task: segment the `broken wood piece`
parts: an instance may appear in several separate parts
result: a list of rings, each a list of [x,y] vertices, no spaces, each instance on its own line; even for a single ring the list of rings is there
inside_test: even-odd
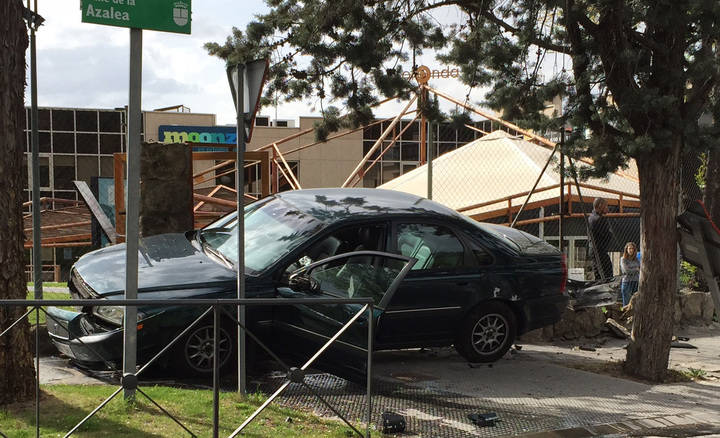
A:
[[[631,337],[631,333],[623,326],[612,318],[608,318],[605,323],[605,326],[610,330],[612,334],[621,339],[628,339]]]

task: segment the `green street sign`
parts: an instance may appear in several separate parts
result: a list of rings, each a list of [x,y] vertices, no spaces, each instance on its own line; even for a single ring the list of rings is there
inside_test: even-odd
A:
[[[191,0],[81,0],[82,22],[123,27],[191,34]]]

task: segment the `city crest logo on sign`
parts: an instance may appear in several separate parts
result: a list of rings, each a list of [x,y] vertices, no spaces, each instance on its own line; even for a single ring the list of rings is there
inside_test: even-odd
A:
[[[173,17],[174,23],[180,26],[185,26],[188,21],[188,6],[185,2],[179,1],[174,4],[173,13]]]

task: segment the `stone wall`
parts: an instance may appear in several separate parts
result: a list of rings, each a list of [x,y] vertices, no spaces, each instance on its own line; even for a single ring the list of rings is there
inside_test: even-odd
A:
[[[706,325],[712,322],[714,311],[714,304],[711,296],[709,292],[700,292],[684,289],[679,295],[675,303],[674,320],[675,324],[688,325]]]
[[[633,299],[626,310],[622,310],[619,305],[581,309],[575,311],[566,309],[560,322],[553,325],[521,335],[522,342],[558,339],[570,340],[585,337],[592,337],[597,336],[606,331],[605,321],[610,317],[631,330],[635,299]],[[687,290],[682,290],[676,299],[673,318],[676,326],[707,325],[712,322],[714,311],[714,304],[710,293]]]
[[[140,235],[145,237],[157,234],[188,231],[194,229],[192,178],[192,159],[190,146],[182,144],[143,143],[141,157],[141,174],[140,217],[139,221]]]

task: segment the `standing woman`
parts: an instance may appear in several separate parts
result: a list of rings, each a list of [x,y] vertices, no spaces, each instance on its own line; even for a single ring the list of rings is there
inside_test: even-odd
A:
[[[629,303],[632,296],[638,289],[640,262],[637,257],[637,248],[634,242],[629,242],[625,245],[621,262],[621,268],[622,278],[621,287],[623,306],[625,306]]]

